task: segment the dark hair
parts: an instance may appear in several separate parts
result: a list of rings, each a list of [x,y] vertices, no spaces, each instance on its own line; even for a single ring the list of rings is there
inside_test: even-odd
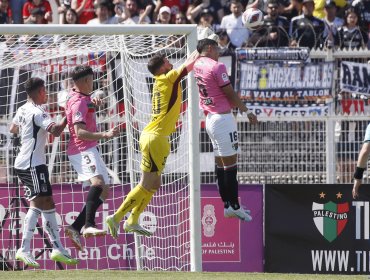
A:
[[[350,14],[353,13],[357,16],[358,20],[357,21],[357,25],[359,25],[360,17],[356,10],[352,7],[350,7],[346,9],[344,13],[344,25],[348,25],[348,19],[347,19]]]
[[[76,18],[76,22],[74,23],[78,23],[78,16],[77,12],[73,9],[71,8],[67,8],[63,15],[63,22],[65,25],[67,21],[66,18],[67,12],[69,11],[74,14]]]
[[[197,50],[199,53],[203,53],[201,52],[205,51],[206,47],[210,46],[210,45],[214,46],[218,46],[218,43],[214,40],[206,38],[206,39],[199,40],[197,46]]]
[[[230,6],[232,4],[242,4],[241,0],[231,0],[230,2]]]
[[[35,15],[44,15],[46,13],[45,8],[41,7],[36,7],[38,8],[33,8],[30,12],[30,14]]]
[[[98,2],[94,4],[94,9],[105,7],[106,8],[109,10],[112,10],[114,8],[112,2],[105,0],[99,0],[101,1],[96,1]]]
[[[180,11],[178,11],[175,16],[175,19],[176,21],[178,16],[186,20],[185,21],[187,24],[188,22],[188,20],[184,12]]]
[[[155,54],[148,62],[147,67],[151,74],[152,73],[154,76],[156,73],[159,69],[164,63],[165,54]]]
[[[43,79],[36,77],[34,77],[27,80],[24,85],[26,93],[29,95],[33,93],[38,90],[45,85],[45,81]]]
[[[91,67],[87,65],[78,65],[73,69],[71,73],[71,77],[73,81],[76,81],[89,75],[93,75],[94,73]]]
[[[279,6],[279,2],[275,0],[269,0],[267,3],[267,8],[269,5],[278,6]]]
[[[228,35],[226,29],[220,29],[214,33],[220,37],[227,36],[228,38]]]

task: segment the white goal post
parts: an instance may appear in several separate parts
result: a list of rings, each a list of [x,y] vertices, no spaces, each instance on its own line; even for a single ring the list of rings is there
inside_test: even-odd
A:
[[[104,227],[103,219],[116,210],[129,190],[135,186],[140,178],[140,155],[138,147],[138,136],[149,119],[151,111],[151,91],[153,80],[146,67],[147,59],[159,52],[165,54],[176,68],[196,49],[197,37],[196,25],[101,25],[97,26],[75,25],[0,25],[0,96],[0,125],[7,128],[17,108],[25,103],[24,82],[28,78],[36,75],[46,80],[52,118],[59,119],[62,114],[65,94],[72,85],[68,75],[76,64],[89,63],[94,68],[94,93],[103,99],[103,106],[96,112],[100,129],[105,130],[117,125],[125,132],[120,138],[101,142],[99,147],[108,169],[113,187],[109,198],[98,211],[97,221],[98,227]],[[124,233],[121,227],[120,233],[121,239],[115,241],[109,236],[99,240],[85,241],[86,251],[84,255],[76,251],[64,235],[62,228],[70,223],[82,207],[87,191],[75,183],[76,175],[69,165],[65,150],[69,138],[66,130],[60,139],[50,137],[47,149],[48,165],[60,221],[62,241],[76,258],[82,260],[76,269],[121,269],[202,271],[201,244],[199,134],[199,122],[198,95],[193,75],[189,74],[182,82],[183,93],[182,110],[175,133],[171,137],[171,152],[162,179],[163,186],[154,197],[141,220],[148,229],[154,231],[153,237],[148,238]],[[16,190],[19,186],[11,167],[15,154],[10,144],[7,149],[0,151],[1,160],[8,165],[8,180],[6,190],[0,194],[8,196],[6,201],[0,199],[0,261],[5,260],[10,268],[19,269],[18,264],[14,260],[14,253],[19,243],[22,222],[26,209],[22,202],[14,203]],[[35,255],[40,252],[39,259],[43,269],[58,268],[49,262],[47,250],[42,249],[43,239],[35,230],[33,245]]]

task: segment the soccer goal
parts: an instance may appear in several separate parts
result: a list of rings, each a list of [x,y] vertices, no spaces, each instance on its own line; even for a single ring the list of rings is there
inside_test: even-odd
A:
[[[96,220],[98,228],[106,228],[104,224],[105,217],[117,209],[131,188],[135,187],[140,177],[140,157],[138,141],[140,133],[149,121],[151,112],[151,96],[153,79],[146,66],[148,59],[157,53],[164,53],[174,66],[178,67],[196,47],[196,25],[83,26],[73,25],[8,25],[0,27],[0,131],[2,138],[0,149],[1,172],[7,172],[0,185],[0,259],[3,269],[15,270],[24,268],[22,264],[14,260],[15,253],[20,244],[22,223],[29,203],[23,198],[23,188],[13,174],[12,164],[17,152],[17,143],[12,141],[8,131],[9,125],[17,109],[27,101],[23,83],[29,78],[36,76],[45,79],[49,96],[47,107],[55,121],[62,117],[68,90],[73,86],[68,73],[78,64],[89,64],[94,70],[94,96],[100,97],[104,102],[97,110],[98,125],[102,131],[117,125],[121,131],[120,137],[100,142],[99,149],[107,166],[111,181],[110,197],[97,212]],[[49,260],[50,245],[40,227],[36,229],[31,247],[42,269],[126,269],[200,271],[201,267],[199,135],[199,119],[197,94],[193,77],[189,75],[181,81],[183,91],[182,110],[174,133],[171,137],[171,152],[162,179],[162,186],[140,218],[140,223],[154,234],[150,238],[125,233],[121,222],[118,241],[110,237],[82,239],[85,250],[78,253],[64,234],[63,228],[72,223],[83,206],[88,189],[78,182],[66,155],[66,148],[69,137],[67,129],[60,138],[49,137],[47,148],[47,162],[50,174],[63,244],[81,261],[76,267],[66,268]]]

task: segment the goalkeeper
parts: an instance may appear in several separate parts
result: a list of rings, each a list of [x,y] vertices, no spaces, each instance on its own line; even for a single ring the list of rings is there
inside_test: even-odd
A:
[[[139,142],[142,155],[141,167],[142,171],[142,176],[138,185],[133,189],[129,193],[119,208],[114,214],[107,217],[106,221],[109,231],[113,238],[117,238],[118,233],[119,223],[130,210],[131,214],[124,224],[125,232],[135,232],[142,235],[150,236],[152,233],[140,226],[138,222],[139,216],[144,210],[149,203],[154,193],[160,188],[161,182],[161,173],[165,166],[166,159],[170,152],[169,136],[175,129],[175,125],[179,116],[182,98],[180,82],[183,77],[192,70],[194,64],[199,54],[195,51],[178,69],[172,69],[173,66],[164,55],[158,54],[152,57],[149,61],[147,66],[149,70],[154,76],[155,82],[153,87],[151,120],[141,134]]]
[[[219,190],[220,195],[224,204],[224,217],[236,217],[245,221],[249,221],[253,218],[249,215],[249,210],[245,210],[239,205],[238,198],[237,163],[238,140],[237,127],[236,121],[231,111],[233,107],[237,107],[241,112],[245,112],[250,122],[253,124],[257,123],[257,118],[245,105],[234,91],[227,74],[226,67],[223,63],[218,62],[219,54],[219,50],[218,43],[214,40],[207,38],[199,41],[197,47],[200,56],[194,66],[194,75],[199,89],[200,99],[200,106],[206,114],[206,130],[212,142],[217,168],[216,172]]]

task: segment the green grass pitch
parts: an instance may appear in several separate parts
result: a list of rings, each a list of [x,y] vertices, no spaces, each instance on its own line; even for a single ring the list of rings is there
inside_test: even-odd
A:
[[[212,272],[204,272],[200,273],[196,272],[148,272],[126,271],[109,271],[105,270],[101,271],[89,270],[78,270],[56,271],[36,271],[28,271],[0,272],[0,279],[6,279],[10,280],[21,279],[33,279],[37,280],[50,279],[76,280],[80,279],[85,280],[94,280],[96,279],[111,280],[117,279],[122,280],[167,280],[309,280],[313,279],[326,280],[365,280],[370,279],[368,276],[362,275],[325,275],[303,274],[283,274],[251,273]]]

